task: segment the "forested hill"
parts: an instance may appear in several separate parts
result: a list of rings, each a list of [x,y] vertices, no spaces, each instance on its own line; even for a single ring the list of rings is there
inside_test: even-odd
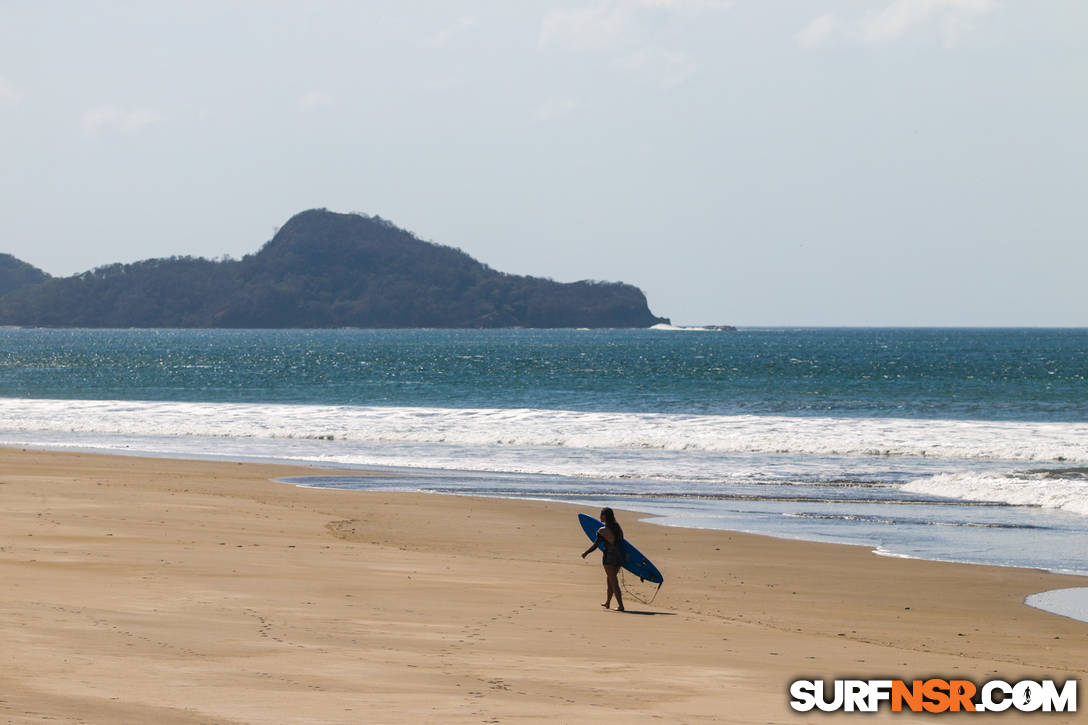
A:
[[[0,254],[0,298],[10,292],[29,285],[39,284],[47,279],[48,275],[41,270],[8,254]]]
[[[134,327],[316,328],[321,327],[644,327],[668,321],[653,315],[641,290],[628,284],[585,281],[567,283],[497,272],[457,249],[427,242],[381,218],[311,209],[294,216],[257,252],[239,260],[212,261],[200,258],[176,257],[110,265],[70,277],[54,279],[9,255],[0,255],[0,324],[33,326]]]

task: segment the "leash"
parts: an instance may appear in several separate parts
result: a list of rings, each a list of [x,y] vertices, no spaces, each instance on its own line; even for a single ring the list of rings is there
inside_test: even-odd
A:
[[[659,583],[653,594],[648,600],[643,598],[629,588],[627,584],[625,570],[621,568],[620,571],[620,581],[621,587],[625,593],[627,595],[639,602],[643,604],[648,605],[653,602],[660,590],[661,584]],[[645,581],[640,578],[640,582]]]

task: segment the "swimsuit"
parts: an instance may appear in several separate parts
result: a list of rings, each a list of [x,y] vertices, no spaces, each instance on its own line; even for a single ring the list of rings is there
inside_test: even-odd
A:
[[[615,544],[611,544],[604,538],[600,537],[604,547],[603,554],[603,564],[606,566],[622,566],[624,559],[624,553],[622,547],[622,538]]]

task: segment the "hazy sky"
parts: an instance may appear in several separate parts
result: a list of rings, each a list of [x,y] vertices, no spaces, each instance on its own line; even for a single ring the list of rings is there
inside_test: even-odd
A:
[[[426,239],[458,247],[497,269],[570,281],[587,278],[628,281],[646,291],[653,311],[680,324],[817,325],[1088,325],[1088,4],[1080,0],[634,0],[550,2],[276,2],[271,0],[188,2],[0,1],[0,249],[60,276],[108,263],[179,254],[238,257],[257,249],[295,212],[314,207],[378,214]]]

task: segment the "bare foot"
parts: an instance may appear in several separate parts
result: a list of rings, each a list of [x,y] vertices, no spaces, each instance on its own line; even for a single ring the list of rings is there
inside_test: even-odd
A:
[[[601,606],[606,609],[610,609],[610,604],[606,603],[602,603]]]
[[[621,606],[619,606],[616,611],[622,612],[625,611],[625,608]]]

